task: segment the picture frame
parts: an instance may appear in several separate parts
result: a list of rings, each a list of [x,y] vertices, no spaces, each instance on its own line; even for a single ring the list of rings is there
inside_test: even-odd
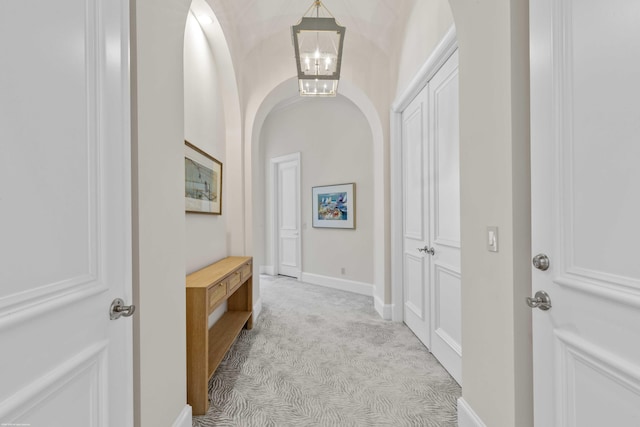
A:
[[[185,212],[216,215],[222,215],[222,163],[194,145],[185,140],[184,152],[185,164]]]
[[[315,228],[329,228],[352,229],[356,229],[356,224],[355,183],[333,185],[312,187],[312,226]]]

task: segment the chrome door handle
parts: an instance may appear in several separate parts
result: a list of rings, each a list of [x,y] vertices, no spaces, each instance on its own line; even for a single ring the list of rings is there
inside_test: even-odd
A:
[[[435,252],[434,248],[429,248],[429,247],[425,245],[424,248],[418,248],[416,249],[420,252],[424,252],[429,254],[433,256],[435,253]]]
[[[548,294],[544,291],[537,291],[534,298],[530,297],[527,297],[526,300],[527,305],[532,308],[539,308],[540,310],[547,311],[552,307],[550,298]]]
[[[533,266],[537,269],[544,271],[548,270],[548,269],[550,265],[550,261],[547,255],[542,253],[533,257],[532,262]]]
[[[128,317],[132,316],[134,313],[136,308],[134,304],[125,307],[123,299],[117,298],[113,300],[113,301],[110,307],[110,319],[115,320],[121,317],[121,316]]]

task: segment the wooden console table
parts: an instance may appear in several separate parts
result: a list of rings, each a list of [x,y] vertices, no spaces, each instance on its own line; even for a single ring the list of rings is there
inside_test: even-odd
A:
[[[208,391],[208,382],[243,327],[250,330],[253,326],[252,311],[252,257],[229,257],[186,276],[187,342],[187,402],[192,406],[194,415],[205,415],[209,407]],[[225,301],[227,301],[227,311],[210,329],[208,325],[208,316]]]

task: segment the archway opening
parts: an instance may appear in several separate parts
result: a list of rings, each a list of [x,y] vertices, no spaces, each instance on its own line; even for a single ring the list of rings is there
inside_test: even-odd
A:
[[[296,78],[290,78],[281,83],[268,94],[256,110],[251,121],[247,116],[246,152],[248,153],[246,182],[251,182],[251,210],[248,214],[248,243],[254,250],[254,256],[258,265],[266,265],[268,261],[266,251],[267,245],[266,238],[269,234],[261,206],[266,206],[265,195],[260,189],[264,182],[264,154],[261,138],[266,121],[270,113],[282,106],[286,107],[297,95]],[[370,100],[357,86],[346,80],[342,80],[340,92],[344,98],[342,102],[348,101],[363,117],[370,134],[372,184],[371,193],[371,204],[373,213],[384,211],[385,201],[384,186],[383,139],[382,126],[378,115]],[[379,313],[390,319],[390,311],[384,314],[384,293],[385,259],[384,236],[385,225],[384,216],[373,214],[371,219],[373,248],[372,283],[367,283],[360,280],[351,280],[362,293],[367,293],[373,296]],[[339,280],[342,273],[341,268],[336,275]],[[340,285],[345,285],[345,281],[337,281]],[[302,197],[307,197],[303,189]]]

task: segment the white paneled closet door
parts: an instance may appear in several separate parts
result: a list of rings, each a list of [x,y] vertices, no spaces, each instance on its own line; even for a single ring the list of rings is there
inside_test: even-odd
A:
[[[460,215],[459,116],[458,55],[457,50],[447,61],[428,84],[429,100],[429,142],[430,155],[429,172],[431,176],[429,190],[430,201],[429,218],[432,253],[430,258],[431,264],[430,286],[431,296],[431,351],[455,379],[462,385],[461,362],[462,353],[461,336],[461,270]]]
[[[133,426],[132,318],[110,320],[109,309],[115,297],[131,303],[131,225],[129,51],[129,1],[68,0],[0,1],[0,48],[3,58],[0,74],[0,303],[0,423],[7,425],[84,427]]]
[[[403,227],[403,269],[404,321],[457,381],[461,384],[461,286],[460,263],[460,221],[458,59],[457,50],[436,73],[426,86],[402,113]]]
[[[430,304],[431,300],[430,283],[431,260],[428,252],[431,239],[429,225],[429,175],[428,166],[429,162],[428,129],[428,91],[424,88],[402,113],[402,177],[403,199],[403,293],[404,322],[425,345],[430,349]]]
[[[538,0],[530,4],[531,57],[532,253],[537,258],[532,273],[532,294],[546,291],[551,303],[549,310],[533,309],[535,425],[539,427],[558,426],[635,426],[640,424],[640,267],[638,243],[640,238],[640,43],[640,2],[623,0]],[[532,305],[542,306],[543,294]]]

